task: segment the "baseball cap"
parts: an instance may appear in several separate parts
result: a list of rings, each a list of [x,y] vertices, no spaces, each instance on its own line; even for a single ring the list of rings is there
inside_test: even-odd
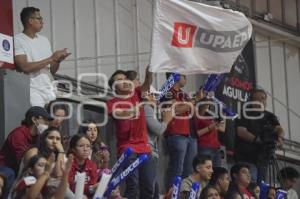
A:
[[[25,115],[26,118],[37,117],[41,116],[42,117],[48,120],[52,120],[55,118],[51,117],[51,115],[43,108],[38,106],[34,106],[29,109],[27,111]]]

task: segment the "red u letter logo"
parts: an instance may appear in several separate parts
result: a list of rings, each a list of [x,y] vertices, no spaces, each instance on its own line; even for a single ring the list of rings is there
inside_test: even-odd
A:
[[[188,48],[192,47],[194,35],[195,34],[196,26],[190,24],[182,23],[174,23],[174,29],[172,41],[171,45],[172,45],[177,47]]]

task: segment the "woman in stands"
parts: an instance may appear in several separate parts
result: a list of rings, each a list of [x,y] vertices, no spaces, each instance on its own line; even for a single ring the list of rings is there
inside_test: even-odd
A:
[[[198,154],[206,155],[210,155],[212,157],[213,161],[213,166],[216,167],[221,167],[222,165],[221,150],[220,152],[221,143],[219,142],[218,133],[220,132],[224,133],[225,131],[225,120],[222,120],[222,118],[218,118],[216,119],[211,115],[209,113],[210,104],[212,103],[210,99],[203,99],[202,101],[203,105],[199,108],[198,113],[194,119],[194,125],[196,129],[196,132],[198,136]]]
[[[47,160],[45,156],[38,154],[31,157],[21,173],[20,177],[14,187],[12,193],[12,199],[28,199],[32,198],[37,199],[63,199],[65,195],[66,190],[68,186],[68,181],[67,181],[70,169],[72,164],[73,158],[74,157],[70,156],[66,164],[61,164],[61,170],[63,171],[62,178],[58,187],[54,192],[49,192],[46,184],[49,179],[53,169],[53,164],[55,160],[55,156],[52,154]]]
[[[217,190],[212,186],[209,185],[207,186],[202,190],[200,195],[200,199],[220,199],[220,196]]]
[[[100,130],[97,126],[95,121],[91,120],[86,120],[82,122],[88,125],[82,125],[79,127],[78,134],[82,133],[83,135],[84,133],[91,143],[92,149],[90,157],[91,160],[95,162],[99,171],[101,176],[102,171],[106,171],[108,168],[109,161],[110,157],[110,152],[109,154],[108,148],[102,141],[101,137],[100,136]]]
[[[45,130],[43,134],[41,135],[40,140],[37,146],[30,149],[25,153],[23,160],[25,165],[30,158],[37,154],[41,154],[47,158],[49,158],[51,154],[55,155],[54,169],[52,174],[51,172],[51,176],[55,178],[60,178],[62,175],[61,165],[65,160],[64,161],[65,154],[61,139],[61,134],[58,129],[59,128],[53,127],[49,127],[49,128]]]
[[[92,198],[93,195],[97,186],[97,182],[98,178],[97,173],[97,165],[91,160],[89,158],[91,152],[91,148],[92,146],[90,141],[86,136],[85,134],[75,134],[71,139],[70,141],[68,154],[73,154],[74,158],[69,177],[69,182],[70,188],[75,194],[76,180],[76,175],[79,173],[85,172],[86,174],[86,178],[84,188],[84,195],[89,198]]]

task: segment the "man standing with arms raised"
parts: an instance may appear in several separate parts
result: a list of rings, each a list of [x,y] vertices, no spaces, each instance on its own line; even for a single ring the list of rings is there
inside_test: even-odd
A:
[[[141,198],[154,198],[154,180],[151,169],[154,169],[149,160],[151,157],[151,148],[148,142],[148,133],[147,128],[144,108],[141,104],[146,92],[148,92],[152,81],[152,74],[147,67],[144,84],[135,88],[132,81],[129,81],[126,75],[126,72],[122,70],[117,70],[110,78],[108,83],[117,96],[107,102],[108,113],[113,119],[116,128],[117,146],[118,155],[120,155],[129,147],[133,148],[133,153],[123,167],[124,170],[139,157],[143,154],[147,154],[149,158],[136,170],[126,179],[125,197],[130,199]]]

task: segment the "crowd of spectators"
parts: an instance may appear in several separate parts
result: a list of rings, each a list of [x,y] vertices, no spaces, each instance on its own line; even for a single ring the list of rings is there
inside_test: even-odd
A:
[[[275,145],[281,145],[284,133],[275,115],[265,110],[267,94],[262,90],[254,90],[251,94],[250,101],[259,102],[251,106],[258,111],[250,113],[250,119],[244,115],[237,122],[237,142],[235,150],[235,164],[227,171],[228,165],[221,162],[221,154],[220,149],[222,144],[219,140],[219,134],[226,133],[226,120],[219,117],[215,118],[210,115],[210,108],[211,100],[201,89],[192,96],[182,91],[187,82],[187,77],[180,73],[180,78],[160,100],[156,96],[161,94],[152,87],[152,74],[147,67],[144,80],[142,84],[136,71],[116,70],[107,82],[116,95],[107,101],[108,114],[113,120],[115,127],[117,155],[119,158],[129,147],[134,151],[122,166],[121,171],[125,169],[141,156],[147,154],[148,159],[126,178],[124,192],[117,187],[108,198],[129,198],[157,199],[162,195],[166,198],[171,198],[174,190],[172,186],[176,177],[182,177],[182,182],[179,190],[180,198],[189,198],[193,183],[197,182],[200,186],[195,198],[206,199],[259,199],[259,184],[262,180],[266,180],[266,170],[273,151],[274,146],[270,143],[268,134],[273,133]],[[32,198],[75,198],[77,175],[83,172],[87,173],[84,184],[84,198],[92,198],[103,175],[111,173],[109,162],[111,154],[96,123],[97,118],[89,118],[83,121],[79,128],[77,133],[68,140],[64,142],[61,126],[68,111],[65,106],[52,106],[51,101],[55,99],[51,82],[52,76],[59,68],[59,63],[69,55],[65,49],[57,51],[52,54],[49,41],[38,33],[44,25],[39,9],[32,7],[23,8],[21,15],[24,31],[15,37],[16,63],[24,72],[30,74],[30,100],[32,107],[28,109],[20,126],[11,131],[0,150],[0,192],[1,198],[23,199]],[[297,194],[293,189],[300,174],[293,167],[285,167],[278,173],[281,189],[288,191],[288,199],[297,199]],[[169,159],[164,188],[159,186],[158,166],[160,162],[159,151],[161,147],[158,142],[163,139],[168,149]],[[274,199],[277,187],[271,187],[268,191],[268,199]],[[263,114],[263,118],[255,119],[252,117]],[[170,77],[171,73],[166,73],[166,79]],[[263,154],[266,150],[271,153]]]

